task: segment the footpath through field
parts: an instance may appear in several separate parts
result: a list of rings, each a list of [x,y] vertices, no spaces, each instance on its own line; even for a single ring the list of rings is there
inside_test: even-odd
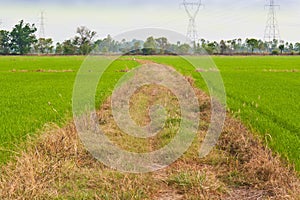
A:
[[[77,135],[75,125],[71,122],[64,128],[52,128],[30,144],[28,148],[7,165],[2,167],[0,181],[0,199],[159,199],[163,200],[174,199],[291,199],[300,199],[300,181],[293,169],[291,169],[276,156],[240,122],[229,115],[226,120],[222,134],[215,148],[207,157],[200,159],[198,155],[198,150],[204,138],[210,122],[211,112],[210,99],[208,95],[194,86],[194,80],[190,77],[185,77],[194,88],[200,104],[200,126],[198,134],[193,144],[184,156],[167,168],[156,172],[144,174],[132,174],[122,173],[109,168],[94,159],[85,149]],[[152,151],[160,148],[169,142],[179,125],[178,120],[178,101],[168,89],[156,86],[145,86],[138,91],[130,101],[132,118],[140,125],[145,125],[151,121],[148,115],[144,110],[156,103],[165,103],[170,114],[165,130],[156,136],[149,139],[134,139],[121,131],[115,123],[111,108],[110,97],[104,102],[97,114],[100,120],[99,124],[109,138],[124,149],[140,152]],[[142,64],[149,64],[154,62],[134,59]]]

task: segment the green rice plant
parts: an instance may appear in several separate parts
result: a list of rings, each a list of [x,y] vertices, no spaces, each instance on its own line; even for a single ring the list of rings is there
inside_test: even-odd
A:
[[[274,151],[279,153],[291,163],[295,165],[296,169],[300,171],[300,76],[300,57],[274,57],[270,56],[262,57],[256,57],[211,57],[220,71],[223,79],[227,95],[227,102],[228,110],[235,116],[239,118],[254,132],[259,132],[261,137]],[[149,57],[143,59],[150,59],[156,62],[172,66],[177,70],[196,79],[195,84],[200,88],[207,91],[205,83],[198,72],[185,60],[179,57]],[[199,62],[201,65],[201,59],[206,60],[200,57]]]

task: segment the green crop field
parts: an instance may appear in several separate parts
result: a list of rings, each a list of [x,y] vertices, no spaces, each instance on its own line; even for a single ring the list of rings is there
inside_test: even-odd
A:
[[[221,72],[226,90],[227,96],[227,104],[233,115],[240,118],[245,124],[255,132],[258,132],[265,142],[275,151],[280,153],[283,157],[287,158],[290,162],[295,164],[298,171],[300,170],[300,77],[300,57],[213,57],[213,60]],[[198,78],[197,85],[205,90],[205,83],[199,79],[199,74],[193,70],[185,60],[181,58],[157,57],[150,59],[156,62],[167,64],[173,66],[178,70],[194,77]],[[201,58],[198,63],[201,65]]]
[[[73,87],[77,72],[85,58],[83,57],[0,57],[0,115],[0,163],[6,162],[9,157],[18,152],[18,145],[26,139],[27,135],[31,135],[40,131],[45,124],[54,123],[58,125],[62,125],[72,118],[72,95]],[[114,72],[117,70],[126,69],[126,67],[131,68],[138,64],[132,61],[115,61],[103,77],[102,84],[97,94],[98,103],[110,94],[116,81],[124,74]]]
[[[223,78],[227,94],[228,107],[234,116],[239,117],[247,126],[260,135],[271,148],[296,165],[296,169],[300,171],[300,61],[300,57],[213,57],[213,60],[220,70]],[[72,118],[72,92],[76,74],[85,57],[0,57],[0,160],[2,164],[18,149],[18,145],[25,139],[27,134],[34,134],[43,128],[44,124],[51,123],[62,125]],[[125,59],[114,62],[102,79],[97,95],[98,103],[108,97],[119,78],[124,75],[123,70],[138,66],[137,62]],[[140,57],[140,59],[147,59],[170,65],[185,75],[190,75],[197,79],[196,84],[205,90],[205,86],[199,74],[184,60],[178,57]]]

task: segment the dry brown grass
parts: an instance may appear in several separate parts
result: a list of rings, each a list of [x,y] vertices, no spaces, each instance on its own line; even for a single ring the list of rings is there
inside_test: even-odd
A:
[[[63,128],[51,126],[39,138],[29,141],[28,148],[8,164],[2,167],[0,181],[0,199],[159,199],[163,200],[176,199],[300,199],[300,182],[295,172],[275,155],[256,137],[237,120],[227,117],[223,133],[216,148],[206,158],[200,159],[197,153],[208,127],[210,116],[210,105],[208,96],[199,90],[195,90],[200,102],[201,111],[200,116],[202,120],[198,136],[191,147],[182,158],[165,169],[153,173],[141,174],[133,174],[121,173],[104,166],[93,158],[85,149],[78,138],[73,122]],[[169,140],[163,132],[156,137],[147,140],[135,139],[126,135],[119,130],[112,117],[109,100],[102,107],[98,114],[100,118],[100,124],[110,138],[125,149],[136,151],[147,151],[159,148]],[[136,111],[146,109],[154,102],[167,103],[170,112],[175,112],[178,103],[166,89],[149,86],[140,90],[132,100],[132,116],[140,124],[149,123],[149,116],[142,112]],[[171,100],[165,102],[167,95]],[[142,103],[143,107],[134,107]],[[193,85],[193,79],[188,79]]]
[[[299,73],[300,71],[300,70],[295,69],[287,70],[289,69],[284,70],[272,69],[265,69],[262,71],[267,72],[282,73]]]
[[[35,72],[38,73],[65,73],[76,72],[73,70],[47,70],[43,69],[33,70],[18,70],[14,69],[9,72],[18,73],[16,72],[23,73]]]

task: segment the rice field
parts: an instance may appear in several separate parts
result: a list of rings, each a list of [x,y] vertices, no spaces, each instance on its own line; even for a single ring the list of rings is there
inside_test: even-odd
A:
[[[300,171],[300,76],[300,57],[213,57],[212,59],[221,72],[226,91],[228,109],[232,115],[242,120],[252,131],[256,133],[275,151],[295,165],[297,170]],[[205,90],[205,85],[199,74],[194,71],[184,59],[178,58],[173,58],[162,57],[158,58],[151,58],[153,61],[166,64],[173,66],[178,70],[194,77],[198,80],[197,85]]]
[[[300,171],[300,61],[300,57],[212,57],[214,62],[220,70],[224,81],[227,97],[228,111],[246,125],[276,152],[296,166],[296,170]],[[85,58],[81,57],[0,57],[0,162],[5,163],[11,155],[17,154],[21,144],[25,141],[28,135],[35,135],[41,133],[45,124],[54,123],[62,126],[72,119],[72,94],[74,82],[78,71]],[[97,104],[103,102],[110,94],[118,80],[126,71],[139,65],[135,60],[131,59],[120,59],[114,62],[101,79],[97,94]],[[203,90],[207,90],[201,76],[186,61],[179,57],[138,57],[141,59],[150,60],[172,66],[177,70],[185,75],[191,76],[196,79],[196,85]]]
[[[0,163],[4,163],[13,155],[18,153],[19,145],[26,140],[27,136],[31,136],[41,133],[45,125],[53,123],[62,126],[66,123],[71,120],[72,114],[72,95],[73,87],[77,72],[85,58],[83,57],[1,57],[0,60],[0,118]],[[105,75],[108,75],[103,77],[102,86],[97,94],[98,103],[107,96],[122,73],[115,73],[115,70],[133,67],[137,65],[135,62],[127,61],[115,61]]]

